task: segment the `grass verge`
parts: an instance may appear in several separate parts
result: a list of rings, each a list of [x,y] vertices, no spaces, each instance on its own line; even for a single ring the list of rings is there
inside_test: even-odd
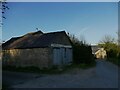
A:
[[[68,65],[61,67],[59,67],[55,66],[49,69],[46,68],[40,69],[37,67],[31,66],[27,67],[23,67],[9,66],[5,66],[4,65],[3,70],[11,71],[20,72],[28,72],[35,73],[48,74],[60,74],[67,71],[68,70],[75,68],[87,69],[92,67],[96,66],[96,62],[93,63],[85,64],[84,63],[80,64],[74,64]]]

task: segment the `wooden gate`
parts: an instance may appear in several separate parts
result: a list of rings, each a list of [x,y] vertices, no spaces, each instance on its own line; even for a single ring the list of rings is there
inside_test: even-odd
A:
[[[53,64],[56,65],[69,64],[71,61],[72,63],[72,49],[70,48],[54,48],[53,51]]]
[[[62,64],[61,59],[61,57],[60,48],[54,48],[53,51],[53,64],[56,65],[61,65]]]

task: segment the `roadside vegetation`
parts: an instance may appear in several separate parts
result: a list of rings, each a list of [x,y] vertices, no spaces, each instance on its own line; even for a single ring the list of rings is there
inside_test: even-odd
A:
[[[107,35],[103,38],[104,39],[100,41],[99,46],[104,48],[106,50],[107,54],[107,61],[109,61],[119,66],[120,66],[120,47],[116,42],[116,40],[109,35]]]
[[[31,66],[27,67],[29,66],[25,67],[21,67],[11,66],[5,66],[3,67],[3,71],[6,70],[4,71],[8,70],[6,71],[20,72],[33,73],[48,74],[61,74],[65,73],[70,70],[78,68],[81,69],[87,69],[95,66],[95,62],[93,65],[93,63],[87,64],[82,64],[84,63],[80,64],[75,64],[67,65],[62,67],[54,66],[51,68],[45,68],[41,69],[37,67]]]
[[[69,35],[70,38],[72,42],[73,50],[73,64],[77,65],[81,64],[85,65],[85,67],[89,66],[90,65],[91,67],[92,63],[94,66],[96,62],[95,63],[94,55],[92,53],[91,45],[87,44],[85,40],[80,40],[73,35]]]

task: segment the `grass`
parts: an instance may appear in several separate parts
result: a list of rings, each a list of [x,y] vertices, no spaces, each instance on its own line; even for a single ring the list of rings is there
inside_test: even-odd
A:
[[[60,71],[59,69],[54,67],[49,69],[46,68],[40,69],[37,67],[32,66],[24,67],[8,66],[4,66],[6,67],[3,67],[3,70],[11,71],[20,72],[25,72],[36,73],[49,74],[54,74],[52,73],[56,74],[61,73],[61,69]]]
[[[66,72],[68,70],[75,68],[87,69],[95,66],[97,64],[95,63],[91,63],[87,64],[77,64],[67,65],[62,67],[58,67],[54,66],[54,67],[48,69],[46,68],[40,69],[37,67],[32,66],[26,67],[21,67],[9,66],[3,67],[3,70],[11,71],[22,72],[28,72],[35,73],[48,74],[60,74]]]

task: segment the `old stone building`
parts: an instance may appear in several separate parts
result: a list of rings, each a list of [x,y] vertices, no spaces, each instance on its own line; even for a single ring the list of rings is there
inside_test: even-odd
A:
[[[44,33],[40,31],[36,31],[38,32],[29,33],[25,35],[20,37],[16,37],[12,38],[6,42],[2,45],[3,49],[3,65],[22,66],[20,67],[32,66],[36,66],[40,68],[48,68],[53,66],[55,65],[59,66],[57,65],[71,64],[72,60],[72,47],[71,42],[69,38],[65,32],[65,31],[56,32]]]

